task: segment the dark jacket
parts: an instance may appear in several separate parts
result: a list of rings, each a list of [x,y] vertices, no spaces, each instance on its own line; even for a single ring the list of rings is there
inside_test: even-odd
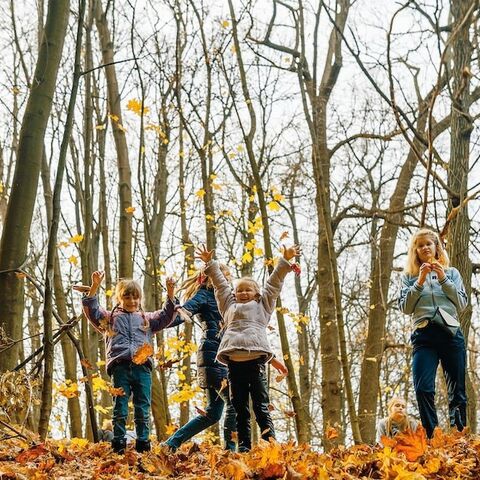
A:
[[[219,312],[213,289],[212,290],[202,285],[195,295],[181,306],[193,315],[197,315],[198,320],[200,321],[203,329],[203,335],[197,353],[197,371],[199,386],[202,388],[220,388],[223,379],[227,377],[227,369],[215,360],[220,341],[220,332],[222,319]]]
[[[110,368],[116,361],[131,360],[138,349],[145,343],[152,344],[152,335],[168,326],[172,326],[175,318],[175,305],[169,298],[163,309],[155,312],[136,312],[130,313],[118,307],[111,312],[99,306],[97,296],[84,297],[82,301],[84,313],[88,320],[104,335],[106,351],[106,367],[108,373]],[[146,361],[150,367],[154,364],[151,357]]]

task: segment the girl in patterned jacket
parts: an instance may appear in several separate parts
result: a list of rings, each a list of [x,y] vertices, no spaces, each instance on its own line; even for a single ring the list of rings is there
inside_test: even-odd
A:
[[[118,281],[115,290],[115,296],[118,302],[115,308],[110,312],[99,306],[96,293],[104,277],[104,272],[94,271],[91,278],[91,285],[82,300],[85,316],[104,337],[106,350],[106,366],[108,374],[112,377],[114,387],[122,391],[114,397],[113,420],[113,433],[112,448],[117,453],[124,453],[126,446],[126,424],[129,398],[133,394],[134,416],[136,431],[136,451],[141,452],[150,450],[149,434],[150,430],[151,387],[152,381],[151,373],[153,362],[151,357],[144,359],[136,355],[140,348],[152,344],[153,335],[161,329],[172,326],[176,316],[174,300],[175,281],[171,278],[166,279],[168,299],[163,309],[155,312],[144,312],[141,307],[142,290],[138,282],[129,279]],[[79,286],[76,290],[81,290],[84,286]]]

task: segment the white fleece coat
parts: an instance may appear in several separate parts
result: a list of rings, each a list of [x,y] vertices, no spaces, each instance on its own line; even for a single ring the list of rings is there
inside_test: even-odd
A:
[[[268,324],[287,273],[291,271],[290,263],[281,257],[267,282],[259,301],[255,300],[245,303],[237,303],[231,287],[221,271],[217,262],[212,260],[207,265],[205,272],[211,279],[215,289],[215,295],[220,312],[224,320],[224,333],[218,351],[216,359],[219,363],[228,364],[228,353],[240,350],[263,353],[267,356],[266,362],[270,361],[273,355],[267,336],[266,328]]]

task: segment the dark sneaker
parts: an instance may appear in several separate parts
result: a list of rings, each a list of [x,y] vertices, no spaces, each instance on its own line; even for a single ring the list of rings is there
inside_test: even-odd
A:
[[[120,440],[116,439],[113,439],[111,443],[113,451],[116,453],[121,455],[125,453],[126,445],[126,440],[124,439]]]
[[[151,444],[149,440],[139,440],[137,439],[136,441],[135,448],[138,453],[140,453],[147,452],[151,450]]]

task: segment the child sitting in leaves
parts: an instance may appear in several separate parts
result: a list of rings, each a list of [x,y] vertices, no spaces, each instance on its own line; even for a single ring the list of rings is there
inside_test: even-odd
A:
[[[262,294],[258,283],[251,278],[245,277],[238,280],[233,292],[218,263],[213,260],[213,252],[203,246],[197,249],[197,257],[206,263],[205,273],[211,278],[220,312],[225,322],[222,339],[218,349],[217,360],[227,365],[231,399],[236,413],[239,452],[251,450],[249,396],[251,397],[254,412],[264,440],[275,439],[275,433],[269,409],[269,399],[267,381],[265,373],[265,364],[269,362],[286,375],[288,371],[283,364],[274,358],[267,336],[266,329],[282,287],[285,275],[293,269],[290,260],[301,254],[299,246],[283,247],[283,254],[267,282]]]
[[[388,417],[381,419],[378,424],[377,429],[377,442],[382,444],[382,437],[393,437],[400,433],[402,433],[407,430],[415,431],[418,426],[418,422],[414,419],[408,417],[406,409],[406,401],[398,397],[393,397],[388,403],[387,407],[388,413]]]
[[[153,335],[160,330],[173,325],[176,316],[174,300],[175,281],[171,278],[166,279],[168,299],[163,309],[155,312],[144,312],[141,307],[142,292],[139,283],[133,280],[120,280],[116,286],[115,295],[118,303],[111,312],[100,307],[96,294],[104,276],[104,272],[96,271],[92,274],[90,290],[85,293],[82,302],[85,316],[104,337],[105,341],[107,373],[112,377],[114,386],[122,392],[114,397],[112,447],[115,453],[123,454],[126,447],[126,422],[128,414],[128,400],[133,394],[134,416],[137,437],[135,447],[138,452],[150,451],[150,416],[152,376],[151,372],[153,364],[151,356],[153,352],[152,341]],[[81,291],[85,288],[79,285],[76,289]]]

